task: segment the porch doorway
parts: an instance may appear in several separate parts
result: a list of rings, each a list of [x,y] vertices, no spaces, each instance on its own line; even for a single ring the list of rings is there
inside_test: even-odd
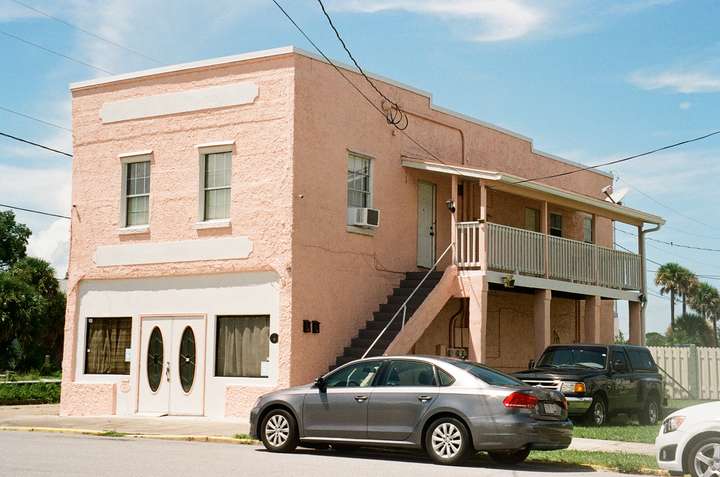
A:
[[[205,370],[205,317],[180,317],[144,317],[141,321],[140,371],[138,381],[138,413],[149,415],[203,415]]]
[[[427,268],[431,268],[435,261],[435,253],[436,243],[435,239],[436,217],[436,185],[432,183],[423,181],[418,181],[418,217],[417,262],[418,267]]]

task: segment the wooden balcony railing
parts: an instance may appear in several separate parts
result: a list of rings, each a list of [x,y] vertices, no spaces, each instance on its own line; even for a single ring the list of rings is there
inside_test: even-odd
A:
[[[641,257],[636,254],[616,250],[588,243],[550,236],[544,234],[498,224],[474,222],[457,223],[457,243],[456,258],[458,267],[467,269],[480,268],[483,262],[481,246],[481,235],[484,231],[487,254],[486,261],[489,270],[533,276],[545,277],[552,279],[626,290],[639,290],[641,286]],[[545,263],[545,243],[547,239],[548,263]]]

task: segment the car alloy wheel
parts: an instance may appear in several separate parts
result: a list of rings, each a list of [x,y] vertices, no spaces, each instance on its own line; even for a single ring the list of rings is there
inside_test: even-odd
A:
[[[284,416],[277,414],[271,417],[267,422],[265,428],[265,433],[269,442],[275,447],[279,447],[286,443],[289,437],[290,427],[288,420]]]
[[[720,477],[720,442],[708,442],[700,447],[695,454],[693,463],[694,471],[693,475],[707,477]]]
[[[591,424],[597,426],[602,426],[605,422],[607,418],[607,408],[604,399],[600,396],[596,396],[593,400],[589,413],[588,417]]]
[[[462,443],[462,437],[459,429],[453,423],[444,423],[434,429],[432,436],[432,445],[435,452],[444,459],[451,459],[457,455],[461,449]]]
[[[293,416],[287,411],[283,409],[276,409],[269,412],[263,419],[261,428],[261,439],[266,449],[273,452],[289,452],[295,449],[298,444],[298,435],[296,422]]]

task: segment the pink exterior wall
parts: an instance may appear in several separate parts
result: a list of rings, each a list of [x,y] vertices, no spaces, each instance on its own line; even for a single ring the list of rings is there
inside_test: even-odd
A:
[[[73,215],[65,335],[61,414],[79,414],[87,403],[103,402],[98,409],[107,410],[107,385],[75,384],[78,307],[78,284],[81,280],[153,277],[251,271],[275,271],[280,278],[280,341],[285,345],[281,348],[278,385],[285,387],[290,381],[292,282],[292,257],[291,236],[293,221],[292,174],[294,57],[285,56],[108,84],[73,91],[74,158],[73,163]],[[216,110],[193,112],[107,124],[101,123],[99,112],[105,102],[242,81],[252,81],[258,84],[259,95],[253,104]],[[129,266],[97,267],[92,259],[97,246],[133,242],[162,242],[231,235],[246,236],[254,243],[252,253],[247,259]],[[193,230],[193,224],[198,222],[199,154],[194,145],[234,139],[232,182],[231,228],[211,230]],[[150,204],[150,232],[142,235],[119,235],[122,171],[118,154],[153,149]],[[245,389],[244,394],[258,395],[269,391],[265,388]],[[168,312],[172,314],[172,304],[167,304]]]

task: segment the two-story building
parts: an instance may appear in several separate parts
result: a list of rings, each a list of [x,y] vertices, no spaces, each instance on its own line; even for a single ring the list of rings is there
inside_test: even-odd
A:
[[[643,332],[644,257],[613,248],[613,222],[618,221],[637,226],[641,253],[643,233],[664,223],[661,218],[608,201],[601,190],[613,183],[610,175],[595,169],[535,182],[522,180],[576,170],[577,164],[534,150],[530,138],[433,105],[429,94],[377,76],[376,84],[408,114],[408,129],[399,132],[360,96],[332,66],[312,54],[292,48],[282,48],[98,79],[71,85],[74,140],[72,223],[61,411],[65,415],[111,414],[245,416],[258,396],[274,388],[306,383],[334,366],[366,354],[410,353],[463,355],[505,370],[520,369],[552,342],[610,342],[613,338],[613,307],[616,300],[629,307],[631,341],[641,343]],[[342,66],[345,75],[381,106],[380,100],[353,69]]]

